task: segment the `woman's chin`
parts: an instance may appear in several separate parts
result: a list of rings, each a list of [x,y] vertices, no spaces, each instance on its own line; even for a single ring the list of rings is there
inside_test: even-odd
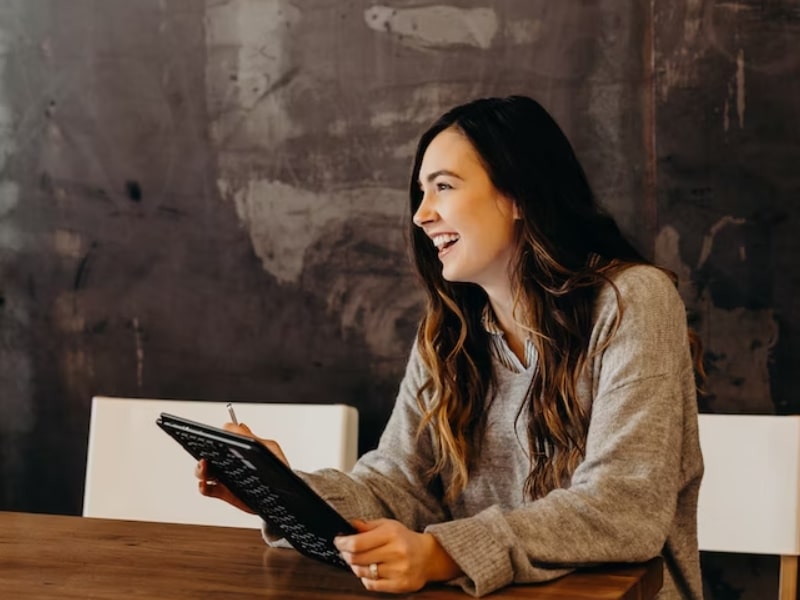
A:
[[[442,278],[447,281],[451,283],[465,283],[466,281],[463,276],[458,273],[455,269],[449,269],[445,266],[442,270]]]

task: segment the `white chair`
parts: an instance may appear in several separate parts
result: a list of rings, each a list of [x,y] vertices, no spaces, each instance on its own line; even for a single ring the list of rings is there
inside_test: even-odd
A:
[[[700,490],[698,506],[698,542],[701,550],[721,552],[780,555],[779,600],[795,600],[797,589],[798,559],[800,552],[800,416],[734,415],[700,414],[699,419],[700,442],[705,464],[705,472]]]
[[[230,420],[223,402],[97,397],[92,399],[83,507],[83,516],[91,517],[258,528],[261,520],[218,500],[200,496],[193,473],[196,461],[154,422],[162,411],[216,426]],[[349,470],[357,459],[358,412],[354,407],[342,405],[280,404],[242,403],[234,405],[239,421],[248,425],[260,437],[274,439],[279,442],[293,468],[309,471],[327,467]]]

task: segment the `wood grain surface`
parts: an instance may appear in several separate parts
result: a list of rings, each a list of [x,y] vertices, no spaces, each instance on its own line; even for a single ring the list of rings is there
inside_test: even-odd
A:
[[[377,594],[365,590],[358,579],[348,572],[307,558],[292,550],[266,547],[257,530],[97,519],[70,516],[0,512],[0,597],[12,599],[82,599],[105,600],[153,598],[164,599],[217,599],[268,598],[284,600],[312,599],[395,598],[467,600],[469,596],[457,588],[442,585],[430,586],[417,593],[398,595]],[[662,585],[662,559],[655,559],[642,565],[615,566],[579,571],[547,584],[510,586],[490,596],[497,599],[506,598],[546,600],[612,599],[645,600],[653,598]]]

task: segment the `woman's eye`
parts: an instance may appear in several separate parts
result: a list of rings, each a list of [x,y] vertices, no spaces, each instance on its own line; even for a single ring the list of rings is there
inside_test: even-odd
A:
[[[441,191],[445,190],[452,189],[452,186],[444,182],[437,182],[436,185],[436,190]]]

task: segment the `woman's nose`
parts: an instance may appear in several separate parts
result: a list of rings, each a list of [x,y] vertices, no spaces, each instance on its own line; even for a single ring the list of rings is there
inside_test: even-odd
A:
[[[416,226],[421,227],[428,223],[435,221],[438,216],[427,193],[423,195],[422,199],[413,216],[413,221]]]

